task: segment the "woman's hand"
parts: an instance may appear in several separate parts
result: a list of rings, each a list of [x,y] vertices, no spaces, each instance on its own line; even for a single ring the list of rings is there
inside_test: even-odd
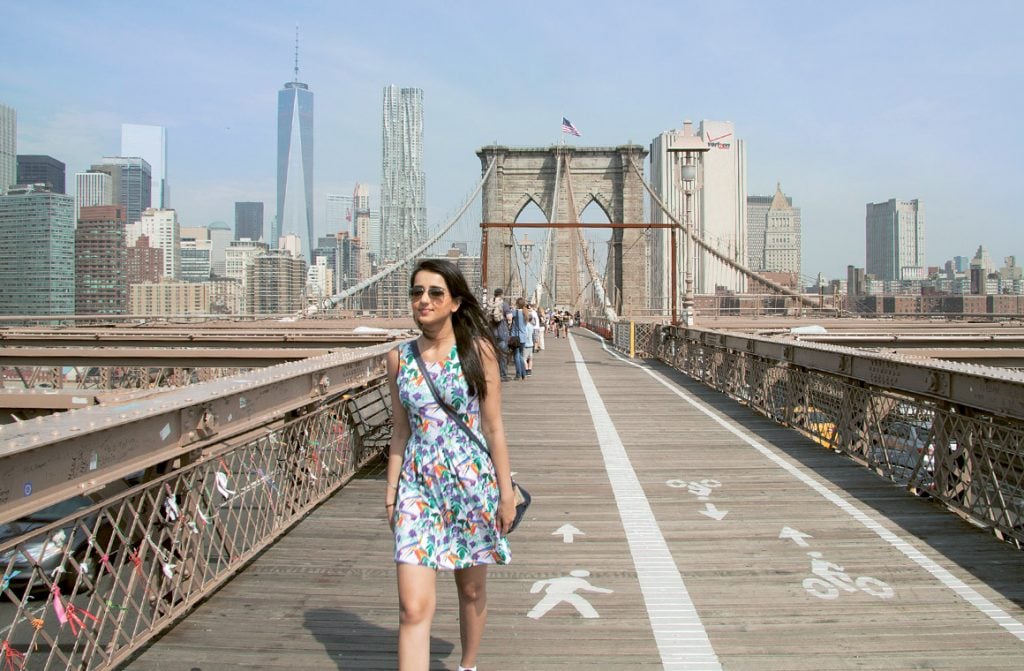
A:
[[[395,526],[395,505],[392,503],[388,503],[385,507],[388,523],[390,528],[392,532],[394,532]]]
[[[503,534],[509,534],[516,515],[515,496],[510,491],[507,495],[503,494],[500,498],[497,513],[497,524],[499,531]]]

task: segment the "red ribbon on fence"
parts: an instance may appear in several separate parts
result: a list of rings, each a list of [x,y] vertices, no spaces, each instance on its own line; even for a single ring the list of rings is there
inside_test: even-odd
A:
[[[4,657],[4,671],[17,671],[24,668],[25,658],[25,654],[11,647],[6,639],[2,644],[2,649]]]
[[[91,619],[95,622],[98,622],[98,618],[85,609],[80,609],[69,602],[66,607],[61,598],[61,594],[58,584],[51,587],[54,609],[58,619],[61,624],[70,623],[72,632],[77,637],[79,628],[84,629],[84,623],[79,613]]]
[[[150,592],[149,586],[142,569],[142,560],[139,553],[141,546],[137,548],[129,553],[129,559],[134,566],[134,570],[142,582],[144,586],[145,593],[148,595]]]
[[[66,608],[66,614],[71,625],[72,633],[77,636],[78,632],[76,626],[84,629],[84,621],[77,615],[80,613],[98,623],[97,617],[85,609],[80,609],[69,603]]]

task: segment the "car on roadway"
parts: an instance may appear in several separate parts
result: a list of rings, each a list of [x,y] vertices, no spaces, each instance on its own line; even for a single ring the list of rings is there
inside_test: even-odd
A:
[[[83,591],[88,583],[80,574],[86,574],[92,579],[97,573],[95,552],[88,552],[92,537],[85,529],[95,529],[98,516],[95,512],[82,517],[74,514],[93,506],[93,501],[86,496],[76,496],[8,523],[0,524],[0,547],[17,538],[25,539],[0,553],[0,569],[3,573],[1,587],[5,590],[9,588],[21,595],[28,586],[32,591],[48,588],[41,575],[47,576],[64,590],[70,590],[78,582],[78,590]],[[41,533],[33,533],[69,518],[69,522]]]
[[[870,463],[890,469],[893,476],[905,478],[913,478],[915,470],[924,481],[930,482],[935,466],[934,441],[931,429],[926,423],[918,424],[902,420],[889,421],[883,425],[880,440],[869,448],[868,455]]]
[[[833,419],[823,410],[815,406],[795,406],[792,413],[792,425],[809,434],[811,439],[824,447],[832,448],[838,445],[838,435],[837,427]]]

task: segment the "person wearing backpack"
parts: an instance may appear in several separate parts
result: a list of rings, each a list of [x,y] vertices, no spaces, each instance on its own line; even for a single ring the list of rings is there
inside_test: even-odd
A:
[[[488,315],[494,336],[498,346],[498,364],[501,380],[506,382],[509,378],[507,369],[510,352],[508,341],[510,333],[508,315],[510,310],[504,300],[504,293],[502,288],[495,288],[493,298],[488,305]]]
[[[532,349],[532,340],[530,335],[526,313],[526,305],[525,298],[517,298],[516,308],[513,315],[508,345],[513,354],[517,380],[525,380],[527,376],[524,355],[524,347],[528,342]]]

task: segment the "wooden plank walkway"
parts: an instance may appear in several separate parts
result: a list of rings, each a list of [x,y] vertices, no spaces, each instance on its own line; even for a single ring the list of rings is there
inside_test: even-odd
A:
[[[490,618],[480,659],[480,671],[637,668],[757,670],[890,669],[1024,669],[1024,555],[925,500],[909,495],[860,466],[653,362],[641,367],[605,351],[597,340],[577,330],[572,341],[550,338],[530,380],[504,384],[504,414],[515,469],[536,497],[529,518],[513,537],[513,563],[489,573]],[[313,669],[396,669],[397,603],[391,540],[381,506],[382,476],[379,469],[355,481],[314,512],[203,605],[130,663],[132,670]],[[441,574],[434,630],[432,669],[456,669],[459,651],[456,595],[451,577]],[[811,584],[812,561],[830,562],[841,576]],[[544,597],[556,604],[541,617],[536,609]],[[580,530],[568,543],[563,524]]]

